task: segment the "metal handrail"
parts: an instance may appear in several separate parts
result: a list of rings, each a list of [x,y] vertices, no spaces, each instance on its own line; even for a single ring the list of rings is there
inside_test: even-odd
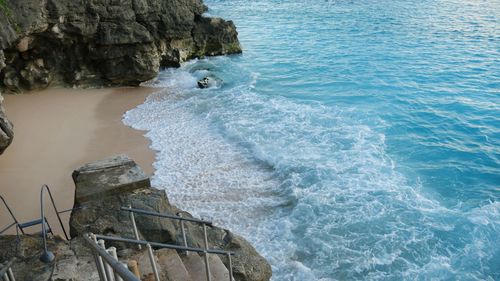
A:
[[[17,223],[15,222],[12,223],[0,231],[0,235],[9,229],[13,226],[16,225],[17,227]]]
[[[207,249],[181,246],[173,244],[168,244],[156,242],[152,242],[144,240],[138,240],[118,237],[108,236],[95,234],[95,238],[109,241],[118,242],[129,243],[139,245],[145,245],[149,244],[152,246],[159,248],[166,248],[184,251],[189,251],[201,253],[217,254],[222,255],[229,255],[234,256],[236,253],[228,251],[213,249]]]
[[[57,217],[64,234],[66,240],[69,240],[69,236],[68,236],[60,215],[62,213],[70,211],[71,209],[66,210],[59,212],[56,205],[53,197],[51,193],[50,189],[47,184],[43,184],[41,188],[40,196],[41,212],[42,214],[41,218],[44,218],[43,211],[43,191],[46,190],[49,195],[52,205]]]
[[[15,279],[11,269],[11,267],[15,260],[15,258],[12,258],[7,264],[2,266],[0,269],[0,278],[3,280],[11,281],[15,281]]]
[[[182,246],[171,244],[160,243],[156,242],[152,242],[141,240],[136,240],[125,238],[108,236],[100,235],[96,235],[92,234],[95,238],[101,241],[109,241],[118,242],[129,243],[137,245],[146,245],[155,277],[155,280],[159,281],[159,275],[157,267],[155,262],[153,256],[152,246],[159,248],[163,248],[201,253],[205,253],[205,261],[207,276],[207,280],[211,279],[210,271],[209,270],[209,266],[207,262],[208,258],[208,254],[213,254],[224,255],[228,257],[229,267],[229,280],[233,281],[232,261],[231,257],[236,253],[228,251],[212,249],[206,249]]]
[[[6,202],[4,198],[0,194],[0,198],[6,208],[11,216],[14,222],[15,223],[13,223],[7,227],[3,229],[0,233],[1,234],[9,229],[13,226],[16,225],[16,226],[20,224],[19,223],[18,220],[17,220],[9,206]],[[25,232],[21,229],[20,229],[23,235],[24,233]]]
[[[66,240],[70,240],[68,236],[58,210],[53,197],[49,187],[45,184],[41,186],[40,195],[40,203],[42,234],[43,245],[44,249],[40,259],[42,262],[49,263],[53,261],[55,257],[52,252],[48,251],[47,244],[47,237],[46,220],[44,212],[44,191],[46,191],[49,195],[52,205],[57,217],[66,239]]]
[[[125,281],[141,281],[137,277],[113,257],[104,249],[99,246],[91,239],[89,234],[84,234],[83,237],[84,239],[94,252],[96,260],[96,265],[97,267],[98,258],[95,253],[96,251],[98,256],[105,260],[108,265],[112,267],[115,272]],[[100,275],[105,273],[99,272]]]
[[[138,209],[133,208],[129,207],[121,207],[120,209],[122,210],[136,213],[146,215],[159,217],[172,219],[176,220],[193,222],[203,224],[210,225],[211,227],[212,223],[213,222],[199,219],[191,218],[184,217],[166,214]]]
[[[177,220],[180,222],[181,230],[183,241],[184,247],[176,246],[178,250],[183,250],[187,253],[191,249],[199,249],[195,248],[188,247],[187,240],[184,223],[185,221],[203,224],[204,244],[205,249],[202,249],[204,254],[204,258],[206,277],[207,281],[211,281],[211,276],[209,262],[208,253],[208,246],[207,225],[212,226],[212,222],[199,219],[182,217],[180,212],[175,215],[166,214],[138,209],[134,209],[129,204],[129,207],[121,207],[121,210],[129,211],[135,237],[136,241],[140,241],[139,233],[137,227],[134,215],[134,213]],[[229,265],[230,281],[233,281],[231,259],[231,254],[227,254],[229,261]],[[215,254],[226,254],[224,250],[220,252]],[[139,242],[138,247],[140,251],[141,245]]]

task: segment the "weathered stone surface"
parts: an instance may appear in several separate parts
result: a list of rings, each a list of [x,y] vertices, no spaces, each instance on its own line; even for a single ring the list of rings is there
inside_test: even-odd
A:
[[[75,193],[75,205],[85,207],[82,209],[73,211],[70,220],[70,231],[72,238],[87,232],[92,232],[98,234],[117,234],[130,238],[134,237],[128,212],[120,211],[120,207],[127,206],[156,212],[171,213],[177,211],[169,203],[165,192],[150,187],[150,182],[143,172],[134,162],[123,155],[88,164],[76,170],[73,174],[76,188]],[[176,227],[172,221],[136,215],[138,228],[141,230],[142,238],[162,242],[175,240]]]
[[[7,93],[20,93],[27,90],[42,89],[54,84],[68,86],[90,86],[135,85],[155,77],[161,66],[179,66],[182,62],[195,57],[240,53],[241,49],[234,24],[219,18],[207,18],[202,15],[208,8],[199,0],[42,0],[0,0],[0,91]],[[4,111],[0,108],[0,154],[12,140],[12,126],[6,119]]]
[[[183,216],[192,217],[189,213],[183,212],[170,204],[165,192],[148,186],[132,189],[127,186],[142,178],[128,175],[119,175],[120,171],[128,174],[131,169],[137,172],[138,166],[124,155],[95,163],[85,165],[73,173],[76,187],[76,194],[86,194],[88,189],[93,191],[104,190],[100,196],[92,196],[92,200],[80,201],[75,205],[85,207],[72,212],[70,222],[70,232],[72,237],[76,237],[86,232],[133,238],[134,235],[128,212],[119,210],[123,206],[130,206],[134,208],[174,215],[181,211]],[[213,226],[207,226],[209,248],[230,250],[236,253],[233,259],[235,280],[256,281],[270,280],[271,275],[271,267],[264,258],[260,256],[252,246],[241,237],[233,235],[230,231]],[[158,242],[182,245],[182,238],[179,222],[167,219],[136,214],[135,216],[141,239]],[[198,224],[186,223],[187,242],[189,246],[201,248],[204,246],[203,227]],[[124,255],[130,251],[134,251],[135,247],[121,243],[110,243],[119,250],[119,254]],[[228,258],[221,256],[221,260],[227,267]],[[96,183],[102,188],[94,189],[90,183]],[[117,178],[126,179],[117,185]],[[107,192],[110,188],[114,192]],[[85,180],[78,179],[83,176]]]
[[[158,73],[160,66],[175,66],[188,59],[208,55],[217,55],[241,52],[234,23],[217,18],[205,18],[202,14],[207,10],[201,0],[99,0],[46,0],[42,1],[28,0],[2,0],[6,3],[0,11],[0,50],[6,53],[8,69],[0,72],[0,86],[9,92],[14,92],[45,87],[53,83],[68,85],[134,85],[152,78]],[[44,59],[44,66],[34,70],[32,61]]]
[[[269,280],[272,275],[272,269],[268,262],[261,256],[257,252],[251,244],[243,238],[228,231],[227,239],[225,241],[224,249],[226,250],[236,252],[237,257],[233,259],[233,271],[234,277],[238,280]],[[222,260],[227,263],[225,259]]]
[[[75,239],[69,242],[64,240],[57,236],[48,239],[48,249],[54,253],[55,259],[53,263],[49,264],[42,263],[39,259],[43,248],[42,241],[39,235],[21,235],[19,241],[15,235],[9,236],[0,236],[0,262],[7,261],[16,256],[16,260],[12,267],[15,278],[20,281],[39,281],[56,280],[61,281],[65,280],[70,281],[91,281],[98,280],[98,276],[95,268],[93,257],[82,239]]]
[[[13,128],[12,124],[7,118],[4,111],[3,104],[3,98],[0,92],[0,153],[1,155],[8,146],[9,146],[13,139]]]
[[[76,186],[75,197],[75,204],[81,204],[90,199],[121,193],[125,191],[131,191],[137,189],[150,187],[150,182],[149,178],[136,164],[136,163],[125,155],[119,155],[114,157],[87,164],[74,171],[72,176]]]

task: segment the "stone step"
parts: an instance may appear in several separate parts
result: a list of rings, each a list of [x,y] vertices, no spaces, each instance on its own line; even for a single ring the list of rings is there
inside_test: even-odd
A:
[[[192,281],[206,281],[205,261],[203,256],[196,253],[190,253],[186,256],[182,256],[181,258],[184,263],[184,265],[187,270]],[[211,281],[225,281],[229,280],[229,273],[227,269],[220,259],[217,255],[209,255],[209,261],[211,277]]]
[[[192,281],[181,259],[176,250],[170,249],[160,249],[155,252],[158,259],[158,263],[165,278],[165,280],[172,281]]]
[[[211,254],[210,256],[209,254],[209,259],[210,269],[213,281],[229,281],[229,271],[226,267],[221,260],[218,255],[215,255]]]
[[[192,281],[206,281],[206,274],[205,269],[204,258],[199,255],[196,253],[189,253],[189,254],[181,257],[182,261],[183,261],[184,265],[188,272],[190,277],[191,277]]]
[[[190,277],[188,271],[184,265],[183,261],[180,257],[176,250],[168,249],[160,249],[154,251],[154,254],[161,281],[193,281]],[[141,274],[141,280],[154,280],[154,277],[152,267],[147,250],[143,250],[132,257],[138,264],[139,270]]]

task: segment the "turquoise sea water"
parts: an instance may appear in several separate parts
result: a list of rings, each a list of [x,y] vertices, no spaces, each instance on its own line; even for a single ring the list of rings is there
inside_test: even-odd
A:
[[[200,216],[210,218],[244,236],[271,262],[276,280],[500,280],[500,1],[419,0],[395,1],[255,0],[207,0],[208,14],[235,20],[244,54],[188,62],[179,69],[166,69],[150,84],[167,88],[150,97],[144,104],[126,114],[124,121],[133,127],[147,130],[157,154],[154,184],[166,187],[172,202]],[[196,88],[196,81],[207,75],[219,76],[224,82],[203,90]]]

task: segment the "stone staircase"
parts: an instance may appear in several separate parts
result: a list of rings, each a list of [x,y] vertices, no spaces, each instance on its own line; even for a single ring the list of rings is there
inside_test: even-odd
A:
[[[196,253],[180,254],[175,250],[169,249],[160,249],[153,252],[155,256],[159,271],[161,280],[176,281],[207,281],[204,261],[204,257]],[[154,276],[148,254],[146,250],[142,250],[132,257],[125,261],[129,261],[133,260],[137,262],[141,276],[141,280],[154,281]],[[229,280],[229,271],[218,256],[210,254],[209,259],[211,279],[213,281],[225,281]]]

